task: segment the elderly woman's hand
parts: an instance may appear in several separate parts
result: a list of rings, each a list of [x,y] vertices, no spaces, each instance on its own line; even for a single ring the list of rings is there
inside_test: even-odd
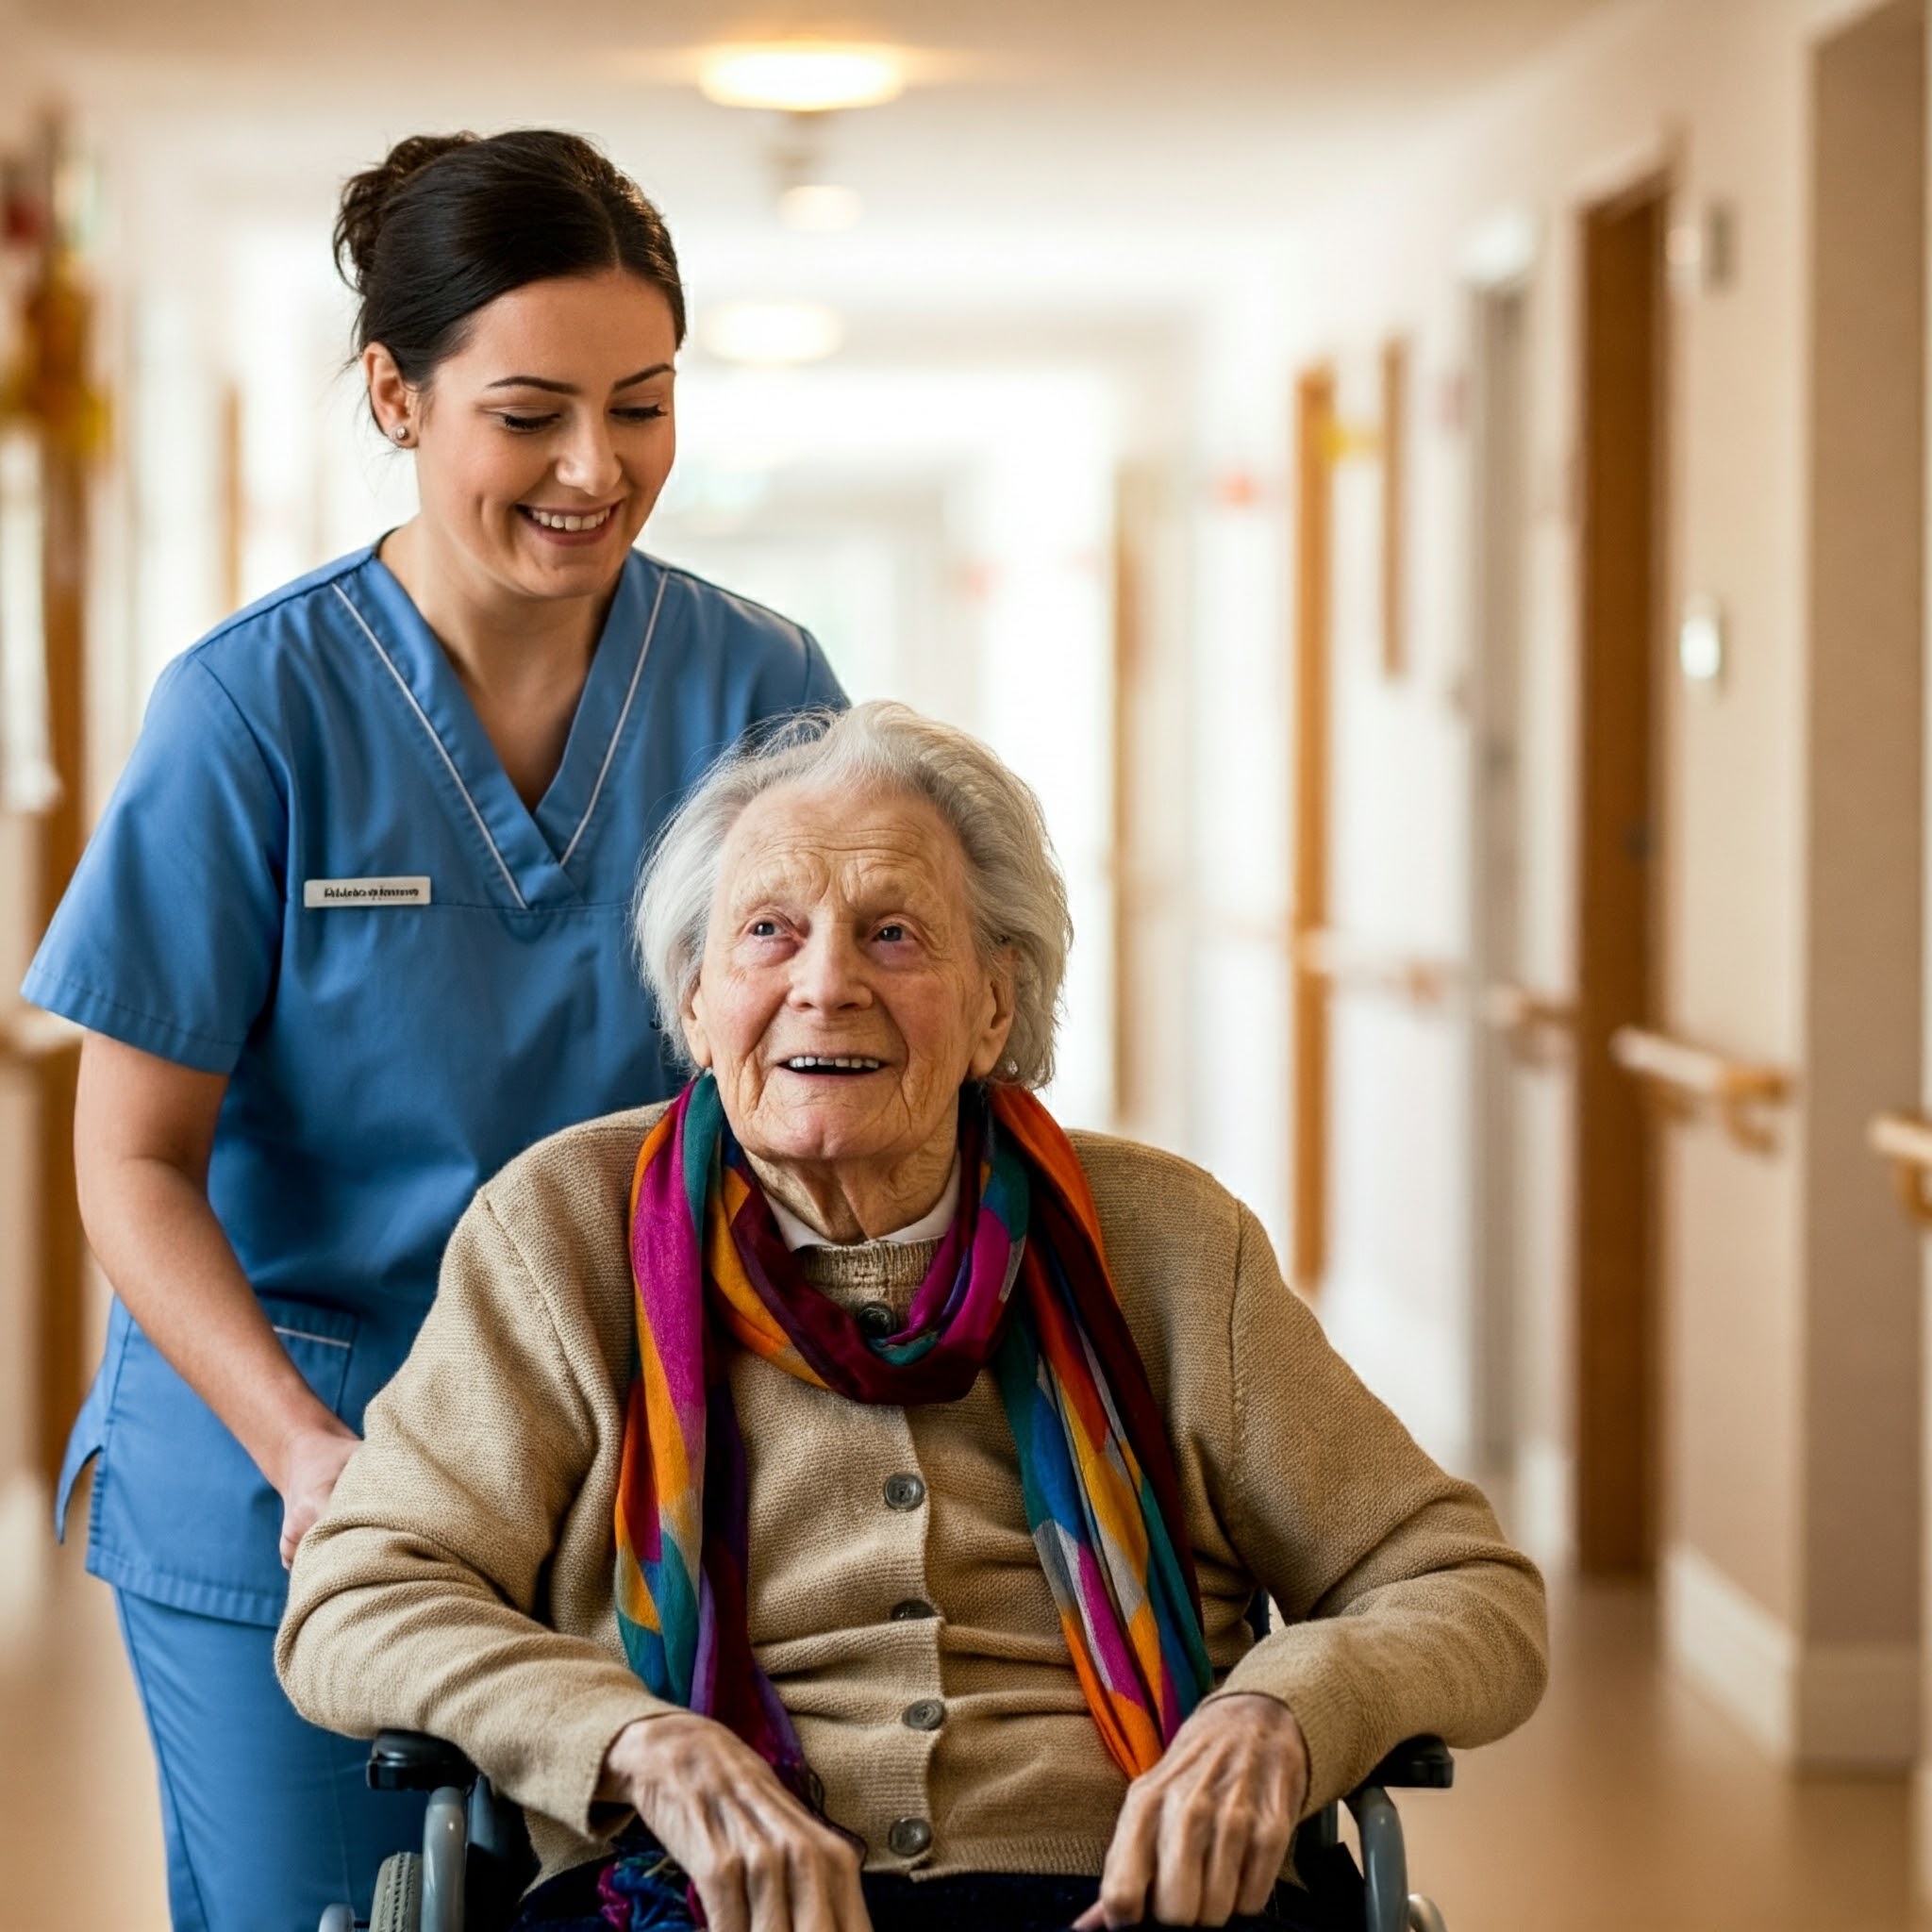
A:
[[[1235,1913],[1257,1913],[1265,1907],[1278,1877],[1308,1790],[1308,1758],[1300,1724],[1287,1706],[1267,1695],[1246,1694],[1212,1700],[1182,1725],[1160,1762],[1130,1786],[1106,1861],[1099,1901],[1075,1922],[1075,1932],[1136,1925],[1150,1918],[1174,1926],[1222,1925]]]
[[[607,1751],[600,1793],[627,1803],[696,1886],[711,1932],[871,1932],[859,1882],[860,1857],[853,1843],[801,1806],[759,1756],[720,1723],[681,1711],[639,1721],[622,1730]]]

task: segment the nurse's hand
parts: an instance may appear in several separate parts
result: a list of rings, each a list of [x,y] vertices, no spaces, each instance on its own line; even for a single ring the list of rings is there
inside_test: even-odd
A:
[[[330,1417],[329,1424],[308,1425],[293,1431],[288,1439],[275,1486],[285,1505],[279,1550],[284,1568],[291,1566],[301,1539],[324,1512],[343,1468],[359,1444],[360,1438],[344,1424]]]
[[[1265,1694],[1246,1693],[1216,1699],[1202,1706],[1181,1727],[1159,1763],[1130,1785],[1105,1864],[1098,1901],[1075,1922],[1074,1932],[1140,1925],[1147,1919],[1175,1926],[1224,1925],[1233,1914],[1262,1911],[1279,1877],[1293,1830],[1307,1798],[1309,1771],[1307,1744],[1298,1722],[1286,1704]]]
[[[871,1932],[859,1882],[860,1856],[854,1844],[797,1802],[764,1759],[719,1722],[694,1714],[675,1712],[632,1723],[618,1734],[606,1754],[599,1795],[627,1803],[695,1885],[712,1932]]]

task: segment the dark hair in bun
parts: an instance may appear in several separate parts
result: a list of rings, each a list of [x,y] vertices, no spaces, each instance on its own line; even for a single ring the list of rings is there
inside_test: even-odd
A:
[[[360,299],[354,336],[358,352],[375,342],[387,347],[407,382],[420,386],[461,344],[470,317],[492,300],[530,282],[623,268],[662,291],[671,307],[678,342],[686,330],[684,296],[673,244],[658,210],[592,142],[554,130],[523,129],[481,139],[471,133],[412,137],[398,143],[380,165],[352,177],[343,190],[333,239],[338,268]]]

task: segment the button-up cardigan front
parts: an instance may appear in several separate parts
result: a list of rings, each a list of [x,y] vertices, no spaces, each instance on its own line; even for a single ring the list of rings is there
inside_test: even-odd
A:
[[[451,1241],[436,1303],[407,1364],[368,1413],[367,1437],[296,1558],[276,1661],[295,1706],[316,1723],[358,1736],[398,1725],[451,1739],[526,1808],[546,1876],[594,1856],[623,1815],[595,1800],[602,1757],[618,1730],[664,1709],[627,1668],[613,1616],[613,1512],[633,1341],[625,1197],[652,1108],[594,1122],[542,1141],[483,1189]],[[1544,1596],[1535,1569],[1507,1543],[1479,1491],[1442,1474],[1330,1348],[1313,1317],[1286,1286],[1254,1215],[1199,1169],[1144,1145],[1076,1132],[1115,1285],[1170,1431],[1219,1690],[1270,1693],[1295,1710],[1310,1751],[1310,1808],[1342,1793],[1403,1736],[1433,1730],[1462,1747],[1493,1740],[1529,1715],[1545,1681]],[[869,1867],[924,1874],[970,1871],[1098,1874],[1125,1787],[1088,1713],[1024,1516],[1014,1443],[989,1374],[959,1402],[908,1409],[859,1406],[743,1356],[730,1370],[750,1474],[750,1623],[755,1654],[791,1712],[832,1817],[865,1840]],[[902,1310],[932,1248],[877,1243],[805,1251],[808,1278],[849,1307],[882,1300]],[[1256,1644],[1243,1615],[1257,1587],[1273,1598],[1283,1624]]]

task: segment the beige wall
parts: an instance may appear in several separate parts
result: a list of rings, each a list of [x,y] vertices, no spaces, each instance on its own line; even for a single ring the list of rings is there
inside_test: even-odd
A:
[[[1924,505],[1925,16],[1924,0],[1894,0],[1830,41],[1819,58],[1813,199],[1810,615],[1807,654],[1805,1200],[1807,1485],[1805,1502],[1805,1629],[1826,1643],[1915,1641],[1918,1619],[1918,1238],[1861,1142],[1871,1115],[1914,1098],[1921,1057]]]
[[[1574,977],[1575,217],[1588,201],[1663,167],[1685,215],[1720,202],[1733,213],[1739,254],[1729,284],[1674,299],[1670,315],[1669,608],[1689,590],[1720,596],[1729,618],[1731,661],[1715,691],[1661,680],[1663,1020],[1686,1037],[1799,1074],[1800,1096],[1767,1154],[1743,1151],[1707,1124],[1671,1129],[1663,1154],[1664,1525],[1673,1636],[1683,1659],[1780,1752],[1898,1761],[1898,1729],[1827,1709],[1852,1663],[1893,1675],[1913,1655],[1916,1481],[1903,1446],[1917,1424],[1890,1287],[1854,1291],[1841,1258],[1868,1235],[1895,1265],[1901,1238],[1880,1210],[1882,1177],[1844,1139],[1873,1091],[1873,1055],[1816,1118],[1805,1103],[1814,1031],[1834,1012],[1840,1028],[1818,1045],[1843,1058],[1846,986],[1823,983],[1849,962],[1813,939],[1820,920],[1860,899],[1857,880],[1831,864],[1846,825],[1885,800],[1812,792],[1811,760],[1842,758],[1857,708],[1812,729],[1808,593],[1809,101],[1817,37],[1859,10],[1781,0],[1701,0],[1622,8],[1391,163],[1385,187],[1355,195],[1300,232],[1287,288],[1291,362],[1361,357],[1392,331],[1417,339],[1418,527],[1410,604],[1418,622],[1416,681],[1391,690],[1354,660],[1338,668],[1358,708],[1408,707],[1446,744],[1460,740],[1456,675],[1470,643],[1456,533],[1465,513],[1463,428],[1446,401],[1465,365],[1470,251],[1511,210],[1530,219],[1531,499],[1523,702],[1526,799],[1523,977],[1561,992]],[[1559,1548],[1568,1436],[1567,1080],[1559,1071],[1529,1076],[1518,1160],[1526,1501],[1544,1548]],[[1411,822],[1459,815],[1463,802],[1431,784],[1446,755],[1383,774],[1410,826],[1384,841],[1384,895],[1434,897]],[[1440,1112],[1447,1148],[1458,1102],[1420,1051],[1391,1035],[1357,1074]],[[1386,1281],[1373,1291],[1397,1318],[1413,1288]],[[1874,1306],[1891,1322],[1875,1350],[1860,1330]],[[1917,1050],[1896,1066],[1896,1099],[1910,1097]],[[1391,1174],[1384,1211],[1414,1211]],[[1437,1224],[1439,1251],[1459,1253],[1454,1226]]]

